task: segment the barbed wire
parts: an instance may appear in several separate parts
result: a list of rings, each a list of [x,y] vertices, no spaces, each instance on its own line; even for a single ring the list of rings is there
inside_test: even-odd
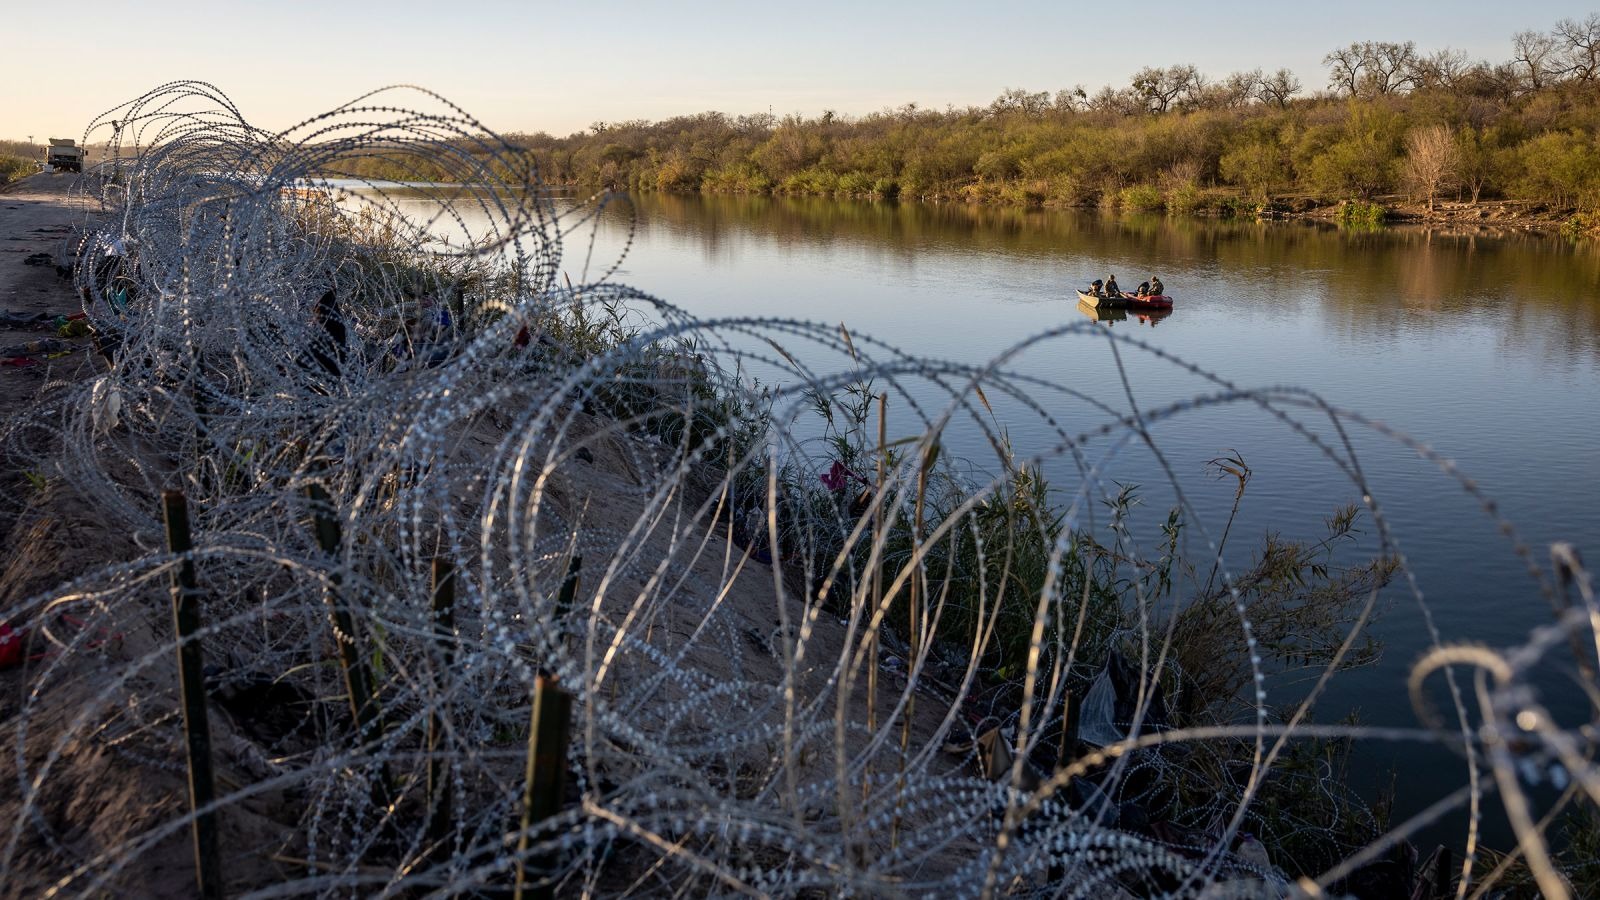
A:
[[[1569,892],[1527,791],[1541,781],[1600,803],[1595,727],[1551,714],[1529,685],[1573,641],[1600,640],[1600,609],[1575,550],[1559,548],[1549,574],[1479,488],[1419,441],[1295,387],[1243,388],[1139,341],[1082,323],[1039,332],[982,366],[922,357],[839,326],[765,317],[706,320],[612,279],[621,262],[590,268],[605,194],[560,209],[527,155],[442,98],[416,87],[382,89],[277,134],[255,127],[212,85],[174,81],[96,118],[85,139],[110,131],[110,161],[85,189],[75,277],[107,374],[57,391],[6,430],[7,447],[53,476],[50,498],[75,497],[107,544],[59,584],[10,606],[4,618],[26,632],[29,661],[9,721],[18,798],[0,858],[22,891],[74,896],[118,891],[202,814],[220,812],[230,891],[251,896],[444,895],[510,888],[518,872],[561,894],[1199,896],[1339,892],[1426,825],[1468,809],[1464,873],[1474,875],[1483,799],[1498,793],[1541,891]],[[1376,525],[1367,562],[1320,568],[1313,587],[1287,585],[1320,551],[1230,552],[1151,431],[1157,424],[1230,406],[1254,407],[1322,453]],[[1446,642],[1354,452],[1356,430],[1415,449],[1483,506],[1558,616],[1521,646],[1497,651]],[[1355,664],[1381,597],[1400,592],[1423,610],[1431,648],[1410,673],[1419,728],[1312,723],[1309,710],[1336,673]],[[1406,822],[1392,824],[1348,788],[1329,748],[1396,740],[1459,752],[1463,789]],[[220,790],[209,809],[173,804],[187,771],[168,581],[188,562],[204,595],[202,644]],[[550,819],[524,822],[532,698],[542,675],[572,696],[567,792]],[[1022,358],[1102,342],[1117,355],[1108,395],[1030,374]],[[1165,528],[1150,528],[1110,472],[1131,447],[1148,448],[1177,505]],[[1207,392],[1145,409],[1132,402],[1125,357],[1162,361],[1206,381]],[[1316,687],[1298,700],[1269,703],[1269,676],[1294,652],[1314,661]],[[193,517],[194,551],[166,548],[161,493],[181,489]],[[114,782],[132,801],[91,826],[72,792]],[[375,723],[351,708],[350,658],[371,675]],[[564,280],[563,247],[587,234],[583,279]],[[946,436],[960,430],[994,458],[954,460]],[[450,573],[453,618],[441,633],[438,572]],[[1573,662],[1594,702],[1591,650],[1579,644]],[[1042,446],[1014,448],[1008,435],[1026,421]],[[1436,712],[1428,683],[1448,678],[1448,708]]]

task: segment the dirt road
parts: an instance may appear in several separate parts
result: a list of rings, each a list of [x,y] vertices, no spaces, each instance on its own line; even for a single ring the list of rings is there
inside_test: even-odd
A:
[[[97,371],[87,337],[64,338],[57,335],[56,318],[83,312],[69,278],[59,277],[54,263],[65,240],[91,220],[88,213],[69,193],[80,177],[66,174],[37,174],[0,189],[0,418],[11,414],[33,402],[45,384],[65,379],[76,380]],[[58,341],[33,350],[28,345],[50,340]]]

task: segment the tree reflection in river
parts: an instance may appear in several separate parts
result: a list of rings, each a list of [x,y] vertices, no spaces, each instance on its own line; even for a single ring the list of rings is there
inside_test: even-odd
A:
[[[1086,257],[1127,260],[1128,266],[1157,265],[1188,274],[1219,274],[1281,299],[1313,288],[1331,324],[1383,330],[1410,316],[1512,312],[1501,324],[1525,338],[1536,332],[1566,354],[1594,359],[1600,347],[1600,246],[1516,230],[1429,229],[1414,225],[1359,233],[1315,222],[1267,222],[1140,216],[966,205],[846,201],[801,197],[646,194],[630,198],[644,228],[694,236],[709,260],[726,259],[740,243],[755,236],[793,247],[866,247],[901,265],[914,266],[922,253],[945,251],[1003,255],[1042,263]],[[614,220],[635,212],[622,202],[606,212]],[[1175,294],[1196,288],[1168,278]]]

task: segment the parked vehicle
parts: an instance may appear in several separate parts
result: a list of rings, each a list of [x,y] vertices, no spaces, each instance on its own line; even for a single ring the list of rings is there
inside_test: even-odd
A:
[[[57,171],[82,172],[85,150],[76,146],[73,139],[50,138],[46,159],[46,166]]]

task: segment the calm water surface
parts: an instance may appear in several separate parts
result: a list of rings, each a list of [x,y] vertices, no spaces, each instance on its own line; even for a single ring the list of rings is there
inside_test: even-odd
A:
[[[1114,272],[1125,289],[1158,273],[1178,303],[1172,316],[1151,324],[1130,318],[1094,326],[1132,335],[1243,387],[1298,386],[1418,437],[1455,462],[1498,503],[1544,565],[1551,540],[1571,540],[1600,559],[1600,249],[1542,236],[1448,234],[1415,230],[1350,233],[1302,223],[1267,224],[1105,217],[1094,214],[784,199],[645,195],[606,211],[595,235],[595,270],[614,262],[631,232],[632,242],[617,278],[705,317],[780,316],[839,323],[917,354],[982,363],[1034,332],[1088,319],[1071,288]],[[1351,432],[1359,460],[1444,638],[1507,645],[1551,618],[1551,609],[1478,502],[1410,449],[1373,431]],[[1237,571],[1268,529],[1299,538],[1314,536],[1327,512],[1361,497],[1348,478],[1303,439],[1255,408],[1236,406],[1195,412],[1156,427],[1154,434],[1186,493],[1220,527],[1233,486],[1206,477],[1204,461],[1236,448],[1256,470],[1229,553]],[[1330,722],[1355,709],[1368,725],[1416,725],[1404,691],[1406,669],[1430,643],[1423,612],[1401,584],[1395,584],[1376,630],[1385,645],[1381,664],[1339,675],[1316,715]],[[1363,786],[1387,785],[1390,768],[1401,774],[1397,813],[1415,811],[1466,781],[1464,765],[1436,746],[1365,744],[1352,778]],[[1128,407],[1106,344],[1089,333],[1053,341],[1026,354],[1015,368],[1086,390],[1125,411]],[[1148,355],[1124,353],[1135,402],[1147,410],[1216,389],[1189,373]],[[1145,486],[1150,523],[1161,520],[1172,494],[1150,454],[1134,448],[1114,457],[1111,477]],[[1015,445],[1025,455],[1052,440],[1038,419],[1000,409]],[[1063,400],[1056,412],[1068,432],[1085,431],[1106,419]],[[566,261],[574,282],[581,278],[586,241],[569,240]],[[1545,684],[1555,705],[1573,712],[1554,666]],[[1064,463],[1050,473],[1064,490],[1076,489],[1076,474]],[[1282,700],[1300,690],[1289,676],[1268,687]],[[1459,821],[1426,836],[1460,842]]]

